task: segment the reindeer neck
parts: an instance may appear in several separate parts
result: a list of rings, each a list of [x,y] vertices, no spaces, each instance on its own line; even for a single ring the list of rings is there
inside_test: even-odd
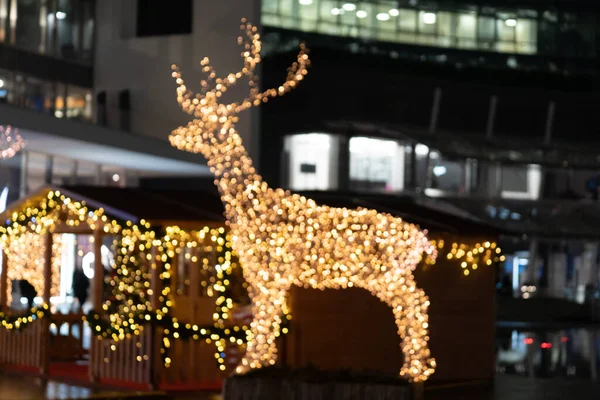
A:
[[[252,200],[257,199],[261,204],[265,204],[263,196],[266,186],[263,182],[262,178],[255,170],[252,160],[236,132],[236,137],[232,140],[210,147],[205,155],[208,160],[208,164],[215,177],[215,181],[226,209],[226,216],[230,221],[242,217],[248,216],[252,210],[257,211],[257,207]]]

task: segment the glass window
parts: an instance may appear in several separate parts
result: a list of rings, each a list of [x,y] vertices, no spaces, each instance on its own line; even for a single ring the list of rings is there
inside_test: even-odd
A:
[[[382,4],[379,4],[374,7],[374,12],[375,14],[378,39],[385,41],[396,41],[396,33],[397,23],[395,15],[390,15],[389,11],[394,8],[394,3],[386,3]]]
[[[515,41],[516,37],[516,26],[518,25],[518,21],[514,18],[498,18],[496,21],[497,26],[498,40],[501,41],[511,42]]]
[[[358,6],[356,13],[357,19],[357,23],[359,27],[359,36],[363,38],[371,38],[374,36],[376,19],[375,12],[375,8],[373,4],[365,2],[361,2]]]
[[[436,152],[431,152],[430,157],[430,163],[431,167],[430,174],[430,189],[438,190],[444,193],[449,193],[456,194],[465,193],[464,164],[460,162],[445,160]]]
[[[298,15],[296,7],[298,4],[297,0],[279,0],[279,14],[283,16],[288,16],[297,17]]]
[[[262,13],[271,13],[276,14],[279,12],[278,8],[279,0],[262,0]]]
[[[90,120],[92,119],[92,96],[90,90],[69,85],[67,94],[66,111],[66,117],[75,119]]]
[[[73,175],[75,163],[74,160],[65,157],[57,156],[53,156],[52,180],[52,184],[57,185],[68,185],[73,183]]]
[[[465,13],[457,15],[456,24],[456,41],[457,47],[462,48],[475,48],[476,41],[477,37],[476,29],[477,23],[475,14],[470,14]]]
[[[289,184],[291,189],[302,190],[327,190],[337,188],[338,174],[339,140],[332,135],[317,133],[309,133],[289,136],[285,138],[285,150],[288,156]]]
[[[86,63],[91,63],[93,57],[95,30],[95,2],[91,0],[85,0],[81,3],[82,23],[82,39],[80,60]]]
[[[10,71],[4,70],[0,70],[0,103],[14,103],[15,99],[14,100],[15,94],[15,85],[13,79],[14,74]]]
[[[420,33],[428,34],[432,35],[437,33],[438,17],[437,13],[430,11],[419,11],[418,24],[418,28]]]
[[[496,36],[495,27],[495,18],[486,16],[478,16],[478,22],[477,26],[479,41],[479,48],[486,50],[493,50],[495,47]]]
[[[71,1],[67,0],[59,0],[57,10],[55,14],[57,28],[57,43],[59,56],[69,60],[77,60],[77,51],[74,38],[77,36],[76,31],[77,29],[75,17],[71,4]]]
[[[529,19],[519,19],[516,27],[516,39],[518,43],[517,51],[520,53],[536,53],[537,33],[537,21]]]
[[[527,199],[535,200],[539,198],[541,185],[541,167],[538,165],[533,165],[521,166],[502,166],[502,198]]]
[[[401,31],[408,32],[415,32],[417,29],[417,11],[410,9],[402,9],[402,8],[398,10],[399,14],[397,18],[398,20],[398,26]]]
[[[77,163],[77,175],[75,184],[80,185],[94,185],[98,183],[98,164],[90,162],[78,160]]]
[[[46,174],[48,163],[48,156],[44,154],[38,153],[28,152],[27,163],[27,180],[26,184],[27,192],[30,193],[45,185],[46,180]]]
[[[320,3],[319,27],[318,28],[319,32],[330,35],[340,35],[341,29],[340,30],[339,20],[341,13],[341,5],[339,1],[327,0],[321,0]]]
[[[404,147],[394,141],[362,137],[352,137],[349,142],[350,148],[350,188],[354,190],[401,191],[404,186],[404,177],[405,151]]]
[[[297,0],[299,4],[299,15],[302,20],[309,20],[314,21],[318,19],[319,15],[319,0]]]
[[[357,15],[356,13],[357,5],[353,3],[347,2],[342,2],[341,13],[340,17],[342,24],[348,26],[357,26]]]
[[[55,86],[56,93],[55,100],[55,107],[54,116],[57,118],[64,118],[66,115],[66,100],[65,102],[66,94],[66,85],[58,82]]]
[[[17,0],[16,5],[17,19],[15,44],[20,47],[35,52],[40,52],[42,33],[40,22],[40,0]]]

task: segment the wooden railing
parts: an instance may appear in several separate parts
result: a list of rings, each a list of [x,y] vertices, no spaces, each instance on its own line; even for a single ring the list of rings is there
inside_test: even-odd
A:
[[[224,374],[218,368],[217,360],[215,358],[216,349],[214,343],[208,344],[204,341],[184,340],[175,340],[172,344],[169,355],[172,361],[171,367],[162,369],[161,386],[173,389],[186,388],[194,389],[203,388],[214,388],[220,385]]]
[[[84,334],[85,324],[82,318],[84,316],[80,313],[71,313],[67,314],[53,314],[51,318],[52,323],[50,331],[50,357],[51,361],[74,361],[83,359],[87,352],[84,348]]]
[[[35,368],[41,370],[44,364],[44,357],[46,345],[44,342],[45,335],[44,334],[47,329],[48,320],[34,320],[21,330],[8,330],[0,327],[0,363],[23,367]]]
[[[91,342],[89,371],[92,380],[98,382],[118,382],[135,384],[149,387],[152,383],[153,341],[152,329],[149,326],[138,335],[119,341],[115,343],[108,339],[100,340],[94,337]]]

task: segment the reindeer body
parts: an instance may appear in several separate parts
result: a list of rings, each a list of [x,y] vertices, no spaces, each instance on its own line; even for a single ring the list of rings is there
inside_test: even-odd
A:
[[[291,90],[306,74],[308,58],[303,49],[288,72],[288,79],[280,88],[259,92],[253,71],[260,58],[260,43],[256,28],[246,23],[243,27],[252,43],[246,43],[242,55],[246,63],[243,70],[224,79],[216,79],[215,89],[206,90],[215,75],[206,58],[201,62],[210,79],[202,82],[204,96],[194,96],[184,85],[179,72],[175,67],[174,76],[179,84],[178,100],[184,109],[198,118],[172,132],[170,139],[173,146],[183,150],[202,153],[208,161],[225,207],[225,215],[233,240],[232,245],[240,260],[253,303],[254,315],[245,357],[238,368],[238,373],[275,363],[277,355],[276,341],[286,306],[286,295],[292,285],[322,289],[356,287],[366,289],[392,308],[398,328],[404,360],[400,375],[414,381],[424,381],[433,373],[435,365],[428,348],[428,300],[421,289],[417,289],[412,272],[425,253],[435,257],[435,251],[421,229],[390,215],[367,209],[352,210],[317,205],[314,201],[280,189],[270,189],[257,173],[235,127],[238,112]],[[250,76],[251,96],[240,103],[223,104],[219,102],[222,93],[242,75]]]

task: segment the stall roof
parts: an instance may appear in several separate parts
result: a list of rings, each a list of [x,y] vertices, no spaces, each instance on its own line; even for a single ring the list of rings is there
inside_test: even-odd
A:
[[[160,191],[137,188],[104,187],[92,186],[79,186],[65,187],[47,186],[37,190],[27,197],[8,205],[6,209],[0,216],[0,221],[5,220],[14,212],[39,203],[51,191],[59,191],[66,196],[75,201],[85,201],[88,207],[95,209],[103,208],[108,216],[119,219],[130,220],[134,222],[144,219],[156,224],[179,221],[192,222],[223,222],[221,202],[216,193],[212,194],[183,191]]]
[[[140,188],[103,187],[93,186],[72,186],[70,187],[46,187],[41,189],[24,199],[9,205],[6,210],[0,217],[6,219],[13,212],[40,201],[51,190],[58,190],[75,201],[85,201],[88,206],[95,209],[103,208],[108,215],[116,218],[130,220],[134,222],[144,219],[154,224],[169,223],[224,223],[223,207],[216,189],[200,191],[184,190],[163,190]],[[313,199],[319,204],[339,207],[354,208],[358,207],[371,208],[397,216],[431,231],[472,235],[497,235],[501,233],[492,225],[450,205],[425,199],[421,200],[412,196],[403,196],[380,194],[369,194],[350,192],[315,191],[300,193]]]

